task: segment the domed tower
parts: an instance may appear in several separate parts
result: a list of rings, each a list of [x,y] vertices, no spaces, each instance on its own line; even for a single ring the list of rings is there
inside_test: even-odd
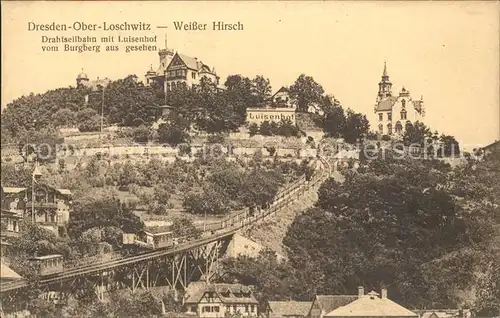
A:
[[[145,76],[146,82],[146,84],[150,85],[152,83],[152,79],[157,76],[156,72],[153,69],[152,65],[150,65],[150,69],[146,72]]]
[[[82,67],[82,72],[77,75],[76,81],[77,87],[85,87],[88,85],[89,81],[89,79],[86,73],[85,74]]]
[[[392,89],[392,84],[390,81],[387,71],[386,62],[384,62],[384,68],[381,80],[379,83],[378,100],[380,100],[390,96],[392,96],[391,87]]]

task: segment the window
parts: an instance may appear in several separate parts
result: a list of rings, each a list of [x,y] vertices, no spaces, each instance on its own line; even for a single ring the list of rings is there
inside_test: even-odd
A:
[[[214,306],[213,308],[213,312],[219,312],[220,311],[220,307],[218,306]]]
[[[387,126],[389,136],[390,135],[392,134],[392,124],[389,123]]]
[[[401,113],[401,118],[402,120],[406,120],[407,118],[407,112],[404,110],[402,110]]]
[[[247,305],[245,305],[245,312],[249,312],[249,306]]]
[[[251,309],[252,314],[255,310],[255,309],[254,305],[251,305],[250,309],[251,307]]]
[[[233,311],[236,312],[237,310],[237,305],[233,305]]]
[[[388,113],[387,116],[389,121],[392,121],[392,113]]]
[[[396,132],[396,133],[400,133],[402,130],[402,126],[400,122],[398,121],[396,124],[395,128]]]
[[[382,121],[383,119],[383,113],[379,113],[379,121]]]
[[[403,98],[401,102],[403,109],[405,106],[406,102]]]
[[[380,133],[383,133],[383,125],[381,124],[379,124],[378,128]]]

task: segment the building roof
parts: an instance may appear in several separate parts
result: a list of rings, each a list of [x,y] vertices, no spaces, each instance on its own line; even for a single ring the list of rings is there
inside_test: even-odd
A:
[[[419,316],[415,313],[386,298],[379,298],[377,293],[372,292],[348,304],[334,310],[325,315],[325,318],[330,317],[417,317]]]
[[[224,304],[225,303],[255,304],[259,303],[254,297],[252,291],[253,287],[240,284],[230,284],[224,283],[212,284],[208,284],[204,282],[195,282],[188,285],[186,292],[187,297],[184,303],[199,303],[202,298],[206,292],[215,292]],[[251,293],[251,297],[237,297],[233,295],[236,293],[241,293],[239,292],[247,293]],[[228,291],[230,291],[229,297],[225,297],[223,294]]]
[[[26,188],[16,187],[2,187],[4,193],[19,193],[25,190],[26,190]]]
[[[52,254],[50,255],[46,255],[42,256],[32,257],[31,260],[45,260],[49,259],[60,258],[64,256],[60,254]]]
[[[77,79],[88,79],[88,76],[87,75],[83,70],[82,68],[82,72],[78,74]]]
[[[490,144],[483,147],[482,149],[487,150],[491,148],[493,148],[499,145],[500,145],[500,140],[498,140]]]
[[[172,229],[171,225],[164,225],[162,226],[154,226],[146,228],[143,231],[147,234],[155,235],[159,235],[163,234],[172,233]]]
[[[388,111],[392,110],[393,107],[397,100],[397,97],[391,96],[388,97],[381,100],[380,100],[376,106],[376,111]]]
[[[288,93],[289,93],[289,89],[283,86],[281,88],[272,95],[271,99],[275,97],[274,96],[281,92]]]
[[[72,195],[72,192],[68,189],[57,189],[55,190],[64,195]]]
[[[307,316],[311,308],[312,302],[298,301],[269,301],[268,304],[271,311],[274,315],[285,316],[296,316],[298,315]]]
[[[6,265],[3,263],[1,263],[0,278],[3,279],[22,279],[22,277],[11,269]]]
[[[326,313],[328,313],[335,309],[348,304],[358,299],[358,295],[317,295],[315,300],[319,305],[322,310]]]
[[[190,57],[183,54],[177,53],[177,54],[188,68],[194,70],[199,70],[201,67],[200,62],[195,58]]]

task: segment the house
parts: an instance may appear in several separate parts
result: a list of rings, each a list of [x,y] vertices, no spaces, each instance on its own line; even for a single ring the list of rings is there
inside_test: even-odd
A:
[[[231,314],[239,312],[243,317],[257,317],[259,302],[254,298],[252,287],[239,284],[211,284],[203,282],[195,282],[188,285],[184,302],[185,313],[194,313],[199,317],[225,317],[226,313]]]
[[[491,156],[491,154],[495,154],[496,153],[497,155],[500,154],[500,141],[496,141],[482,148],[481,149],[483,153],[484,158],[487,158]]]
[[[358,299],[355,300],[343,306],[339,307],[324,315],[325,318],[339,318],[358,317],[369,318],[382,317],[386,318],[390,317],[407,318],[419,318],[418,314],[411,311],[394,302],[387,298],[387,289],[382,289],[380,298],[379,294],[373,291],[365,295],[364,294],[364,289],[358,288]]]
[[[265,312],[264,317],[269,318],[279,318],[283,317],[292,318],[301,318],[308,317],[309,311],[313,302],[301,301],[268,301]]]
[[[2,212],[5,210],[10,212],[6,216],[8,224],[8,233],[10,224],[10,232],[18,232],[21,217],[25,218],[28,217],[31,219],[34,211],[34,220],[42,226],[57,233],[59,225],[65,225],[69,220],[72,192],[67,189],[58,189],[39,183],[34,183],[33,187],[26,188],[14,187],[6,187],[2,186],[1,195],[1,204]]]
[[[3,283],[15,281],[23,279],[22,278],[22,277],[2,262],[3,263],[0,263],[1,266],[0,271],[0,282]]]
[[[313,318],[323,318],[328,313],[339,307],[344,306],[358,299],[358,296],[354,295],[316,295],[313,301],[309,312],[308,317]]]
[[[167,40],[165,37],[165,48],[159,51],[159,66],[155,72],[152,65],[145,75],[147,85],[155,84],[164,87],[165,92],[181,87],[190,88],[194,88],[200,85],[202,78],[208,79],[220,90],[224,89],[220,84],[220,78],[217,74],[214,67],[211,68],[196,57],[190,57],[180,53],[174,52],[174,50],[168,47]]]
[[[384,63],[384,68],[381,80],[378,84],[379,88],[374,109],[375,116],[373,126],[378,127],[377,131],[379,135],[397,136],[399,137],[403,135],[407,128],[417,121],[421,121],[425,116],[425,111],[423,97],[419,99],[412,99],[410,92],[404,86],[398,94],[393,95],[392,90],[392,84],[388,76],[386,63]]]

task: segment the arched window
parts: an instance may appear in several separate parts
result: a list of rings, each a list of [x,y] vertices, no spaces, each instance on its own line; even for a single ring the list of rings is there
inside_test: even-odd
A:
[[[392,124],[389,123],[387,126],[388,131],[388,135],[391,135],[392,133]]]
[[[401,125],[400,121],[398,121],[395,126],[396,133],[401,133],[402,129],[402,123]]]
[[[382,134],[383,132],[383,125],[381,124],[379,124],[378,128],[380,133]]]
[[[401,112],[401,118],[402,120],[406,120],[407,118],[407,114],[406,110],[403,109]]]

